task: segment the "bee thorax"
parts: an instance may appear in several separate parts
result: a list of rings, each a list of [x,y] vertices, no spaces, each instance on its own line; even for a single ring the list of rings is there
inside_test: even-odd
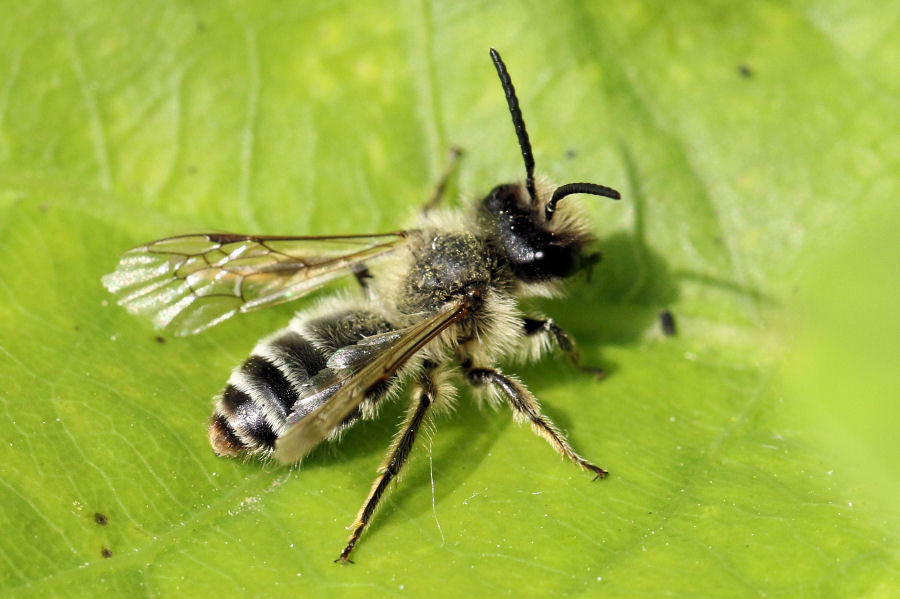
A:
[[[464,295],[473,288],[483,288],[490,284],[494,261],[492,253],[486,248],[484,242],[468,232],[438,233],[427,238],[418,252],[402,286],[398,307],[402,313],[412,313],[436,310],[450,299]]]

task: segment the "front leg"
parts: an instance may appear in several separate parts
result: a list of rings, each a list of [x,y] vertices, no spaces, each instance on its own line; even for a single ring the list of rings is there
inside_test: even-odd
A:
[[[533,394],[520,382],[503,374],[499,369],[473,367],[469,361],[462,363],[463,374],[473,386],[493,385],[495,390],[506,400],[514,411],[514,415],[518,421],[526,420],[530,422],[533,431],[543,437],[561,455],[583,469],[595,473],[594,479],[603,478],[607,475],[607,471],[591,463],[576,452],[559,429],[555,426],[551,420],[541,413],[540,406]]]
[[[542,319],[522,318],[522,325],[527,337],[533,337],[537,335],[548,335],[566,355],[579,370],[592,374],[599,380],[606,375],[602,368],[589,366],[582,364],[580,358],[578,351],[572,338],[551,319]]]

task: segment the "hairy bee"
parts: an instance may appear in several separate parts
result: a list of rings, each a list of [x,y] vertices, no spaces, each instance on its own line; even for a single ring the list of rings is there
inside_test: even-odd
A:
[[[467,210],[436,211],[450,168],[413,229],[382,234],[338,236],[265,236],[226,234],[194,234],[158,240],[127,252],[103,282],[126,308],[180,334],[195,334],[236,314],[296,299],[342,275],[355,274],[363,290],[361,297],[337,297],[296,315],[287,327],[258,343],[247,360],[234,370],[215,404],[208,431],[213,450],[220,456],[273,456],[285,464],[299,461],[324,440],[336,438],[359,419],[375,417],[379,406],[406,382],[411,383],[412,403],[353,525],[351,536],[337,561],[346,562],[391,480],[400,473],[421,427],[435,410],[453,405],[451,378],[460,376],[473,387],[484,389],[489,402],[508,403],[518,421],[525,421],[559,453],[599,479],[607,472],[579,455],[552,422],[542,414],[537,400],[520,381],[495,367],[498,359],[518,353],[535,357],[553,343],[578,364],[577,352],[569,336],[549,319],[524,317],[516,305],[520,297],[553,295],[562,280],[599,261],[599,255],[585,250],[592,239],[585,222],[564,198],[574,193],[620,198],[616,190],[590,183],[572,183],[556,187],[535,180],[531,147],[512,82],[498,52],[489,52],[502,84],[525,164],[526,182],[501,184]]]

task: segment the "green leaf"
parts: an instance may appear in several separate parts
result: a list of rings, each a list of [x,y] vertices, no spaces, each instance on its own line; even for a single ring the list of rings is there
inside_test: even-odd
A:
[[[896,384],[896,199],[900,190],[897,60],[900,4],[835,2],[740,3],[500,3],[82,2],[7,3],[0,26],[0,400],[4,427],[0,444],[0,591],[19,596],[257,595],[294,596],[728,596],[889,597],[898,588]],[[516,84],[540,172],[558,182],[589,180],[622,190],[624,200],[582,199],[605,257],[591,280],[574,280],[568,298],[527,304],[552,316],[578,340],[585,361],[609,370],[600,384],[559,359],[503,368],[519,374],[580,451],[611,471],[609,480],[592,482],[504,411],[479,410],[464,390],[455,413],[438,418],[433,435],[421,437],[401,483],[390,492],[346,569],[333,565],[403,410],[402,401],[293,470],[214,457],[203,432],[213,396],[255,343],[311,301],[248,315],[193,338],[171,338],[116,306],[99,281],[126,248],[164,235],[210,229],[266,233],[329,234],[391,230],[407,225],[437,179],[452,143],[467,150],[456,188],[467,199],[523,175],[515,137],[487,47],[500,49]],[[657,318],[664,308],[676,316],[678,336],[663,336]],[[857,242],[881,241],[857,253]],[[872,468],[855,467],[875,455]]]

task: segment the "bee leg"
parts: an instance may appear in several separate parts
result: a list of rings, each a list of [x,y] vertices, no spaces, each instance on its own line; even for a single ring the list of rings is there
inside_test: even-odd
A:
[[[414,391],[415,403],[408,411],[401,429],[393,440],[385,458],[378,470],[379,474],[375,481],[352,526],[352,532],[347,544],[335,562],[347,563],[351,553],[375,511],[380,499],[390,483],[399,473],[408,457],[420,428],[426,417],[427,411],[436,397],[437,387],[429,370],[419,377]]]
[[[456,146],[451,146],[450,151],[450,157],[446,166],[433,190],[431,195],[427,202],[421,207],[421,213],[426,214],[430,211],[438,207],[443,198],[450,179],[454,173],[461,157],[463,154],[463,150]]]
[[[512,408],[517,421],[526,420],[530,422],[533,431],[544,438],[557,452],[581,468],[595,474],[594,480],[606,477],[607,471],[591,463],[576,452],[553,422],[541,413],[538,401],[522,383],[505,375],[496,368],[476,368],[464,362],[463,371],[468,381],[475,386],[480,386],[490,384],[505,398]]]
[[[368,280],[373,278],[373,276],[365,264],[360,263],[353,266],[352,273],[356,279],[361,288],[365,291],[368,287]]]
[[[585,365],[581,363],[579,354],[576,346],[572,338],[551,319],[540,319],[522,318],[522,325],[526,335],[530,337],[541,334],[550,336],[555,342],[559,349],[565,353],[575,366],[577,368],[582,371],[593,375],[597,380],[601,379],[606,375],[602,368]]]

